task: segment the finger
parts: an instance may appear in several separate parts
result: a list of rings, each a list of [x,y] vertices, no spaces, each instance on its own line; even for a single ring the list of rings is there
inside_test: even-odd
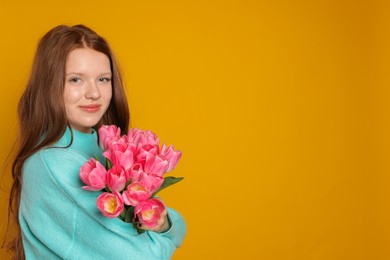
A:
[[[161,216],[157,223],[160,228],[164,223],[166,220],[166,216],[165,218],[166,214],[165,216]]]
[[[168,214],[166,209],[164,209],[164,210],[161,214],[162,217],[164,217]]]
[[[154,231],[159,232],[165,232],[168,228],[169,230],[170,225],[168,224],[169,222],[167,215],[168,214],[163,214],[165,215],[161,215],[160,219],[158,220],[157,225],[154,229]]]
[[[160,229],[161,227],[160,228],[158,224],[157,223],[155,227],[151,228],[150,228],[143,224],[139,222],[137,222],[136,225],[138,229],[141,229],[147,231],[155,231]]]
[[[150,230],[150,228],[149,228],[145,225],[140,222],[134,222],[134,223],[138,229],[146,230]]]
[[[142,223],[138,222],[137,224],[136,222],[137,228],[141,229],[145,229],[144,225]]]

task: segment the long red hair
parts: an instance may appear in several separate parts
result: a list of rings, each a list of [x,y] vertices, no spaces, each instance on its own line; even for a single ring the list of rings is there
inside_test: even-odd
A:
[[[128,106],[118,65],[106,40],[89,28],[83,25],[69,26],[61,25],[54,28],[44,35],[38,44],[30,77],[24,92],[18,105],[19,133],[18,137],[16,155],[12,165],[12,172],[13,182],[10,195],[8,214],[8,224],[6,240],[4,245],[14,253],[14,259],[25,259],[18,217],[21,193],[22,168],[26,159],[39,150],[59,140],[64,133],[68,124],[63,101],[63,93],[64,89],[66,60],[70,52],[77,48],[89,48],[105,54],[110,60],[112,76],[112,98],[107,111],[95,128],[105,124],[114,124],[120,127],[123,133],[127,132],[130,118]],[[11,223],[16,229],[16,234],[11,234]]]

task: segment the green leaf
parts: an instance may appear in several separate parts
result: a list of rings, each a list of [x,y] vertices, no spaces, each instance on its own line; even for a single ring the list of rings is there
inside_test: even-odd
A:
[[[124,220],[127,223],[132,223],[132,220],[134,216],[134,209],[136,209],[132,206],[130,207],[129,207],[126,213]]]
[[[110,160],[106,158],[106,169],[108,170],[112,168],[112,164]]]
[[[126,207],[118,217],[123,221],[125,221],[126,213]]]
[[[132,223],[134,227],[137,231],[138,234],[141,234],[145,232],[145,230],[139,228],[138,225],[138,221],[137,217],[135,220],[135,224],[133,221],[134,215],[134,211],[135,207],[131,206],[127,209],[127,210],[125,219],[123,220],[127,223]]]
[[[178,178],[171,176],[169,176],[164,178],[164,181],[160,188],[153,193],[152,197],[153,197],[160,191],[180,181],[184,179],[183,177],[178,177]]]
[[[128,186],[129,185],[132,183],[132,179],[131,179],[127,181],[125,185],[125,190]]]

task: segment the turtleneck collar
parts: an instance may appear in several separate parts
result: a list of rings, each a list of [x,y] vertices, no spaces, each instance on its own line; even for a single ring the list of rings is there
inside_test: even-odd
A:
[[[78,153],[89,158],[94,158],[98,157],[100,161],[104,160],[102,156],[102,151],[98,144],[97,132],[93,128],[91,133],[86,133],[78,131],[73,128],[67,127],[65,132],[59,141],[51,147],[65,148]]]

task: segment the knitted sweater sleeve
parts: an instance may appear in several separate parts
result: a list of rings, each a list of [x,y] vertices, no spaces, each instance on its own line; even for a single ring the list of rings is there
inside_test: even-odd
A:
[[[186,230],[186,225],[180,213],[168,207],[168,214],[172,227],[165,233],[157,233],[149,231],[139,235],[131,224],[122,222],[118,217],[111,219],[103,216],[96,207],[96,198],[102,193],[81,190],[82,183],[79,178],[79,168],[87,160],[76,153],[58,148],[39,151],[27,160],[23,169],[23,183],[19,217],[21,225],[24,246],[27,259],[151,259],[155,260],[162,259],[170,259],[176,248],[180,246],[184,238]]]

